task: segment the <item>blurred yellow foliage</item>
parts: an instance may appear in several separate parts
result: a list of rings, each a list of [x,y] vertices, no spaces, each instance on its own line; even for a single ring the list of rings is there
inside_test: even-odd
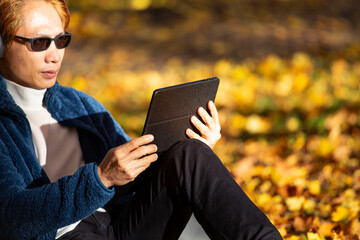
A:
[[[151,5],[152,1],[150,0],[131,0],[131,8],[135,10],[142,10],[146,9]]]
[[[343,59],[334,60],[328,67],[319,67],[310,56],[304,53],[295,53],[291,59],[283,59],[274,54],[259,60],[236,62],[225,59],[221,59],[213,63],[187,63],[176,57],[169,59],[160,69],[145,65],[138,69],[128,69],[122,66],[128,62],[131,54],[122,50],[114,50],[110,56],[100,55],[96,58],[97,67],[86,74],[79,74],[66,71],[59,77],[65,84],[86,92],[99,100],[107,107],[129,135],[133,137],[140,135],[144,122],[151,94],[154,89],[193,80],[215,76],[220,77],[220,87],[216,102],[222,124],[222,139],[215,148],[216,151],[234,177],[249,196],[267,215],[276,226],[286,240],[353,239],[360,234],[359,212],[360,176],[359,164],[360,158],[360,63],[350,63]],[[149,0],[132,0],[132,7],[137,9],[148,8]],[[86,22],[87,33],[99,27],[96,22]],[[81,15],[74,15],[74,27],[81,28]],[[148,56],[140,54],[138,60],[151,62]],[[76,68],[92,69],[83,63]]]

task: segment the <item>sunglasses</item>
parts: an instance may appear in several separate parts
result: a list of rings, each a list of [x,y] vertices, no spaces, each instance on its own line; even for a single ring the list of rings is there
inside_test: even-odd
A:
[[[31,39],[23,37],[18,36],[14,36],[17,38],[30,43],[31,45],[31,49],[34,51],[38,52],[43,51],[48,49],[51,44],[52,41],[54,41],[57,48],[58,49],[62,49],[68,47],[71,41],[72,36],[71,34],[66,32],[67,33],[58,36],[54,38],[47,37],[43,37],[31,38]]]

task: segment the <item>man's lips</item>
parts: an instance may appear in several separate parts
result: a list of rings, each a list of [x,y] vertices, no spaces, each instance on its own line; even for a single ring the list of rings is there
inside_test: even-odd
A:
[[[56,76],[58,72],[58,70],[45,70],[47,71],[43,71],[41,72],[43,76],[44,77],[48,79],[52,79],[52,78],[56,77]]]

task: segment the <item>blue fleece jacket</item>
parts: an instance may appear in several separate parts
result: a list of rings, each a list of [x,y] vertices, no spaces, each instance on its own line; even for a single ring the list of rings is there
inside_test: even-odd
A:
[[[20,107],[16,105],[6,88],[4,79],[0,75],[0,239],[54,239],[57,229],[73,223],[86,217],[115,198],[115,190],[106,188],[101,182],[97,174],[96,168],[106,154],[109,149],[122,144],[130,140],[121,127],[114,120],[109,113],[99,102],[83,93],[71,88],[61,86],[57,83],[45,93],[44,102],[53,116],[62,125],[77,128],[81,147],[86,164],[73,175],[64,177],[55,182],[51,183],[40,165],[35,153],[30,126],[25,114]]]

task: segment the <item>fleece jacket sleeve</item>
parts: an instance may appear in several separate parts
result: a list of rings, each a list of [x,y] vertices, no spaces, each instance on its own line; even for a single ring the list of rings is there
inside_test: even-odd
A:
[[[54,232],[59,228],[73,223],[86,217],[97,209],[105,204],[114,196],[114,189],[107,189],[99,180],[96,170],[96,163],[87,164],[79,169],[74,175],[64,177],[54,183],[43,184],[42,186],[32,188],[26,186],[23,176],[18,171],[5,149],[3,143],[0,142],[0,213],[0,239],[29,239]]]

